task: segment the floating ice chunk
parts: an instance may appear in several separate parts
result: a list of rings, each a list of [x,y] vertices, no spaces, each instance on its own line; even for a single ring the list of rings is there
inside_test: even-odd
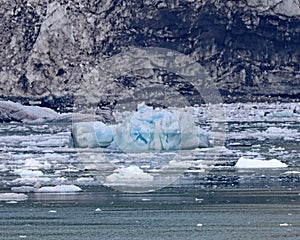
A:
[[[103,211],[99,208],[96,208],[95,211],[96,212],[100,212]]]
[[[18,187],[12,187],[11,190],[12,192],[19,193],[25,193],[34,192],[35,190],[35,188],[31,186],[22,186]]]
[[[300,176],[300,171],[288,171],[284,172],[284,174],[299,174]]]
[[[89,183],[94,181],[95,179],[91,177],[79,177],[81,178],[77,178],[76,181],[78,182],[85,183]]]
[[[279,226],[283,227],[287,227],[292,225],[290,224],[286,223],[283,223],[279,224]]]
[[[299,133],[296,129],[281,128],[275,127],[269,127],[266,131],[268,139],[269,138],[290,138],[292,139],[300,134]]]
[[[37,192],[48,193],[62,193],[79,192],[83,190],[79,187],[74,185],[59,185],[57,186],[48,186],[42,187],[38,189],[37,188]]]
[[[115,125],[106,125],[101,122],[83,122],[73,124],[70,145],[77,147],[87,147],[91,148],[102,147],[108,147],[130,152],[141,152],[151,150],[168,150],[191,149],[201,147],[209,147],[209,142],[208,135],[196,125],[192,119],[192,113],[186,110],[179,111],[162,109],[154,109],[143,104],[140,104],[137,111],[130,115],[123,123]]]
[[[149,198],[142,198],[141,201],[144,202],[148,202],[152,200]]]
[[[284,168],[288,167],[287,164],[283,163],[278,160],[274,159],[268,160],[252,159],[248,159],[243,157],[241,157],[235,165],[236,168]]]
[[[0,172],[5,172],[9,170],[5,164],[0,164]]]
[[[28,158],[30,159],[26,159],[25,162],[25,168],[32,170],[36,170],[40,168],[41,168],[42,164],[38,161],[32,158]]]
[[[50,168],[52,167],[51,163],[50,163],[46,160],[43,165],[42,168],[46,170],[52,169]]]
[[[205,199],[199,198],[195,198],[195,201],[198,203],[202,203],[204,200]]]
[[[36,170],[20,169],[16,169],[15,171],[14,169],[14,174],[16,174],[22,177],[23,178],[33,178],[40,177],[44,175],[42,171]]]
[[[22,178],[13,179],[15,180],[11,181],[12,184],[21,185],[30,185],[41,184],[45,184],[49,182],[52,182],[52,179],[49,177],[20,177]]]
[[[26,194],[20,193],[0,193],[0,201],[24,201],[28,199],[28,196]]]
[[[284,111],[276,112],[268,114],[267,113],[267,118],[273,119],[271,118],[290,118],[294,117],[294,115],[293,110],[289,110]]]
[[[106,184],[110,186],[115,185],[121,186],[124,185],[128,185],[132,186],[144,184],[151,182],[154,178],[153,176],[147,173],[144,173],[142,169],[141,169],[137,166],[133,165],[129,166],[130,167],[116,169],[111,175],[107,176],[106,180],[107,182]]]

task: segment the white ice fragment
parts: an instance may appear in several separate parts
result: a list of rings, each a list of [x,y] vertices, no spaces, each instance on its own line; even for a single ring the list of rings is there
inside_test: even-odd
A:
[[[50,163],[46,160],[43,165],[43,169],[47,170],[51,169],[51,163]]]
[[[50,210],[47,212],[52,213],[56,213],[58,211],[54,210]]]
[[[28,199],[28,196],[26,194],[20,193],[0,193],[0,201],[24,201]]]
[[[287,171],[283,173],[286,174],[291,175],[296,174],[294,175],[299,174],[300,176],[300,171]]]
[[[78,192],[83,190],[79,187],[74,185],[58,185],[56,186],[48,186],[42,187],[38,189],[37,188],[37,192],[46,193],[63,193]]]
[[[96,212],[100,212],[103,211],[99,208],[96,208],[95,211]]]
[[[39,171],[40,170],[36,170],[20,169],[16,169],[15,171],[14,169],[14,174],[16,174],[22,177],[23,178],[29,178],[40,177],[44,175],[43,172]]]
[[[285,223],[281,223],[280,226],[282,227],[286,227],[291,226],[291,224]]]
[[[267,160],[253,159],[249,159],[242,157],[241,157],[235,165],[236,168],[284,168],[288,167],[287,164],[283,163],[276,159]]]
[[[131,166],[123,168],[116,169],[113,173],[106,178],[107,184],[108,185],[138,185],[145,184],[145,183],[153,181],[154,177],[148,173],[144,173],[142,169],[141,170],[138,166],[132,165]]]
[[[40,168],[42,166],[40,162],[32,158],[29,158],[25,160],[25,164],[24,164],[26,169],[32,170],[36,170]]]
[[[204,225],[202,223],[198,223],[197,226],[198,227],[202,227]]]
[[[35,188],[31,186],[20,186],[18,187],[12,187],[11,190],[12,192],[19,193],[25,193],[34,192]]]
[[[68,179],[64,177],[59,177],[55,178],[56,183],[57,182],[61,182],[61,183],[66,181]]]
[[[195,201],[198,203],[202,203],[204,199],[200,198],[195,198]]]
[[[75,180],[78,182],[84,182],[82,183],[93,182],[94,180],[94,178],[90,177],[81,177]]]
[[[141,201],[146,202],[148,202],[152,200],[148,198],[147,198],[142,198]]]

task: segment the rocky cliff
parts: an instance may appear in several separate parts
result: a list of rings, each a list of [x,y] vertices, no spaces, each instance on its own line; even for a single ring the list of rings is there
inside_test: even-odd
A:
[[[39,100],[42,104],[54,107],[72,105],[76,93],[83,84],[91,84],[99,89],[99,105],[113,104],[119,89],[140,88],[153,85],[176,85],[177,90],[183,94],[190,94],[193,83],[183,85],[173,78],[159,78],[167,73],[154,73],[155,77],[142,77],[122,76],[118,78],[103,78],[89,82],[88,78],[94,70],[101,65],[102,61],[131,47],[158,47],[171,49],[187,55],[194,59],[206,69],[208,80],[215,82],[225,101],[258,100],[288,98],[299,99],[300,95],[300,0],[238,0],[232,1],[210,0],[130,0],[126,1],[108,0],[58,0],[54,1],[32,0],[1,0],[0,17],[0,96],[5,99]],[[198,99],[194,98],[191,102],[196,103]]]

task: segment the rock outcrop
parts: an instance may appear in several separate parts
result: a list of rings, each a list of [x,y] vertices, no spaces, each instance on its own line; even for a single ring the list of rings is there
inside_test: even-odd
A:
[[[158,47],[171,49],[190,56],[203,66],[208,72],[209,81],[214,81],[226,101],[252,100],[272,98],[300,98],[300,0],[245,0],[231,1],[209,0],[163,0],[159,1],[141,0],[116,1],[112,0],[76,0],[72,1],[64,0],[49,1],[37,0],[5,0],[1,2],[0,20],[0,96],[5,99],[14,98],[40,100],[42,104],[54,107],[58,105],[72,105],[78,89],[82,88],[82,84],[92,84],[92,88],[99,88],[99,107],[115,104],[116,95],[125,89],[139,89],[154,85],[175,86],[176,90],[183,94],[190,94],[193,84],[180,84],[163,72],[153,73],[157,77],[150,76],[141,78],[129,76],[114,78],[99,75],[100,81],[97,81],[95,69],[106,59],[131,47]],[[191,102],[198,103],[195,97]],[[91,75],[93,79],[89,82]]]

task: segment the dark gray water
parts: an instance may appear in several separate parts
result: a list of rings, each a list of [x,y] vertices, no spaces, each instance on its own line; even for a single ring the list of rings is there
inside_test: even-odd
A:
[[[296,191],[262,191],[258,190],[246,191],[241,190],[235,191],[191,190],[174,192],[174,189],[166,189],[158,193],[146,194],[124,194],[98,189],[98,191],[88,192],[72,195],[31,194],[28,201],[15,204],[2,203],[0,209],[1,239],[75,239],[174,239],[243,239],[247,240],[254,239],[270,240],[275,239],[281,240],[286,239],[294,240],[300,238],[300,197]]]

